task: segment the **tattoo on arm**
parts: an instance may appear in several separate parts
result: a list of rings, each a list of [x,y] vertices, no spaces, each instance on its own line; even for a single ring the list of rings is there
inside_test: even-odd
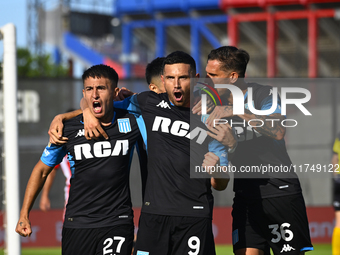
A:
[[[251,115],[255,117],[254,119],[262,120],[263,121],[261,124],[260,122],[256,123],[254,120],[254,126],[257,125],[262,125],[262,123],[263,123],[263,126],[259,127],[254,127],[258,132],[262,134],[271,138],[275,139],[280,136],[283,136],[285,132],[285,128],[281,125],[281,121],[285,118],[283,116],[277,113],[272,114],[269,118],[265,115],[256,115],[252,114],[249,110],[245,109],[245,113]]]
[[[228,112],[228,114],[226,115],[231,116],[233,115],[233,107],[229,105],[227,106],[225,106],[224,109],[225,112]]]

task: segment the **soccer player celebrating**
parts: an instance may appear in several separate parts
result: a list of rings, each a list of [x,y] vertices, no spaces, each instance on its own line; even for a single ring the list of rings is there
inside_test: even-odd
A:
[[[163,57],[158,57],[149,63],[146,68],[145,74],[146,80],[150,90],[155,92],[156,93],[164,93],[166,92],[164,88],[163,81],[162,83],[161,77],[163,69],[163,63],[165,58]]]
[[[147,136],[148,168],[148,175],[144,199],[135,248],[134,254],[182,254],[186,254],[191,251],[197,254],[215,254],[214,242],[212,232],[212,207],[213,199],[210,186],[220,190],[225,189],[229,179],[190,179],[190,141],[188,135],[193,126],[188,130],[190,119],[190,98],[191,94],[190,79],[198,76],[193,58],[184,52],[174,52],[166,57],[163,64],[163,71],[162,80],[167,94],[156,94],[152,92],[144,92],[126,99],[118,107],[123,107],[134,113],[142,115],[146,126],[146,130],[141,129],[143,138]],[[225,150],[223,146],[213,148],[212,152],[220,158],[222,163],[226,164],[222,155]],[[204,160],[211,162],[210,153],[205,156],[201,154],[200,166]],[[208,152],[208,147],[211,140],[207,139],[201,146]],[[201,122],[201,127],[205,125]]]
[[[295,173],[284,173],[270,174],[258,176],[258,173],[246,173],[241,176],[235,173],[234,186],[235,195],[232,214],[233,218],[233,247],[235,255],[270,255],[270,247],[275,254],[302,254],[306,251],[313,250],[311,243],[305,205],[299,181]],[[217,89],[225,106],[217,106],[206,121],[212,132],[208,134],[227,146],[233,136],[230,124],[212,126],[215,119],[229,118],[233,123],[232,127],[236,129],[239,142],[230,162],[239,170],[243,167],[252,166],[288,166],[292,164],[287,152],[284,140],[285,130],[283,126],[266,121],[266,118],[282,120],[286,117],[281,115],[280,100],[276,109],[271,115],[254,115],[246,107],[244,115],[233,115],[233,96],[230,90],[225,89]],[[245,104],[248,96],[248,88],[251,87],[253,91],[253,102],[255,109],[266,110],[272,107],[272,87],[264,86],[254,83],[244,83],[244,78],[249,56],[246,51],[230,46],[224,46],[214,50],[209,54],[206,68],[207,76],[211,78],[215,84],[232,84],[239,88],[243,93]],[[264,124],[255,126],[242,125],[252,119],[262,120]],[[193,112],[198,113],[197,109],[193,107]]]
[[[32,232],[29,213],[36,198],[53,167],[62,161],[63,157],[67,154],[71,165],[72,174],[71,185],[62,234],[62,255],[87,254],[91,255],[112,253],[130,255],[134,236],[133,214],[129,188],[129,173],[130,153],[133,145],[140,136],[140,134],[135,117],[123,110],[113,108],[113,101],[118,92],[117,84],[118,76],[115,70],[105,65],[96,65],[85,71],[82,77],[84,85],[83,96],[89,107],[88,109],[98,120],[109,137],[108,141],[103,139],[87,141],[84,134],[83,115],[81,114],[65,122],[63,133],[68,141],[65,145],[57,145],[49,144],[45,149],[39,161],[34,168],[28,182],[18,224],[15,230],[22,236],[30,236]]]
[[[140,128],[146,143],[148,155],[148,173],[144,201],[142,209],[134,254],[147,254],[151,255],[168,254],[215,254],[214,238],[212,231],[212,215],[213,199],[211,186],[218,190],[226,189],[229,179],[212,178],[190,178],[190,164],[213,166],[218,162],[224,166],[228,164],[227,155],[225,147],[208,136],[198,137],[197,130],[205,132],[206,127],[197,117],[192,116],[199,121],[192,125],[190,117],[190,97],[192,93],[190,83],[193,78],[197,77],[195,61],[190,55],[180,51],[169,54],[164,61],[162,79],[166,93],[158,94],[150,91],[141,93],[128,98],[122,102],[115,102],[114,106],[124,108],[134,113],[137,117],[141,115],[144,121]],[[92,123],[92,118],[83,102],[86,136],[93,137],[99,133],[98,125]],[[198,154],[194,157],[190,157],[190,143],[200,143],[200,147],[207,154]],[[51,131],[53,135],[58,128]],[[91,118],[90,125],[86,122]],[[60,131],[56,136],[60,136]]]

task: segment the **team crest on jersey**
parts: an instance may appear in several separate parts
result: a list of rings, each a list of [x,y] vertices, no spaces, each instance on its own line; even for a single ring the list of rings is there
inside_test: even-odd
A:
[[[125,119],[120,119],[116,120],[118,121],[119,132],[122,133],[127,133],[131,131],[131,127],[129,118],[123,118]]]

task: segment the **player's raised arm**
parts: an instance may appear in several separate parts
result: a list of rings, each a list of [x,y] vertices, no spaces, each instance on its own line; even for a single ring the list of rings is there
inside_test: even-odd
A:
[[[50,204],[49,193],[55,178],[57,169],[53,169],[48,176],[44,185],[41,195],[39,206],[42,211],[46,211],[50,210]]]
[[[220,178],[214,177],[214,174],[212,173],[208,173],[212,175],[211,180],[211,184],[214,189],[220,191],[224,190],[227,186],[230,179],[229,178],[229,176],[225,176],[228,177],[228,178]],[[203,161],[202,166],[206,168],[207,169],[212,166],[216,166],[220,161],[219,157],[212,152],[209,152],[205,154],[205,157]]]
[[[221,191],[226,189],[230,179],[228,178],[216,178],[212,177],[211,180],[211,184],[214,189],[218,191]]]
[[[50,127],[48,133],[50,137],[50,142],[57,145],[62,145],[66,143],[67,143],[67,138],[62,136],[63,124],[64,121],[72,118],[80,114],[81,114],[81,109],[69,112],[68,112],[61,114],[56,115],[52,121],[50,125]]]
[[[25,236],[30,236],[32,232],[31,225],[29,218],[29,214],[35,200],[43,186],[49,173],[50,173],[53,168],[44,164],[40,159],[35,166],[33,170],[27,185],[23,203],[18,222],[16,228],[16,232],[22,236],[27,237]]]

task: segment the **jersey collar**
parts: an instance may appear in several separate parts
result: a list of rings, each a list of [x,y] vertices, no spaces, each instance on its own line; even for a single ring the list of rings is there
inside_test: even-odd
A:
[[[111,123],[112,124],[113,124],[116,118],[116,113],[114,110],[114,115],[112,120]],[[83,117],[82,118],[80,121],[83,125],[84,124]]]

